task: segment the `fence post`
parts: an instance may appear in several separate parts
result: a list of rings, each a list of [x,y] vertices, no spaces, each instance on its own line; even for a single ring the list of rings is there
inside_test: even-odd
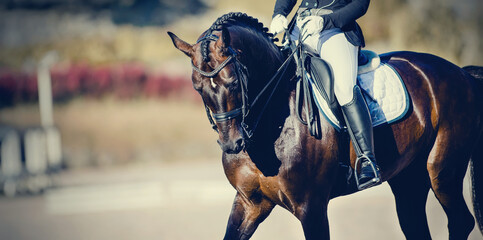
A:
[[[37,74],[39,102],[40,115],[41,119],[41,124],[45,133],[47,161],[49,165],[50,170],[57,171],[61,168],[62,162],[62,153],[61,138],[58,129],[54,127],[53,107],[52,86],[51,81],[50,68],[58,59],[58,54],[54,51],[50,51],[43,56],[38,65]]]
[[[2,128],[0,131],[0,174],[2,181],[2,189],[5,195],[11,197],[15,196],[17,192],[17,180],[20,176],[22,172],[21,151],[20,141],[20,137],[18,133],[14,130],[9,128]]]
[[[50,169],[54,172],[55,172],[59,171],[62,167],[62,161],[63,159],[61,145],[61,136],[59,130],[55,127],[46,127],[45,129],[44,127],[46,141],[47,153],[47,157],[49,168]]]
[[[41,122],[42,127],[50,127],[54,125],[53,114],[53,108],[52,91],[51,82],[50,69],[51,65],[57,61],[58,57],[56,51],[51,51],[45,54],[38,64],[37,75],[38,87],[39,103]]]
[[[48,168],[47,151],[47,146],[46,142],[45,133],[42,128],[35,128],[29,130],[25,132],[24,138],[25,152],[25,167],[29,176],[27,180],[27,189],[32,193],[37,193],[45,189],[48,185],[48,178],[46,174]]]

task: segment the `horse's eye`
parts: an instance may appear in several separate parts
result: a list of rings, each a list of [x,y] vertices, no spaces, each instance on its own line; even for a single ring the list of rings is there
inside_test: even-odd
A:
[[[238,87],[239,83],[238,79],[235,79],[235,80],[227,84],[226,87],[230,90],[234,90]]]

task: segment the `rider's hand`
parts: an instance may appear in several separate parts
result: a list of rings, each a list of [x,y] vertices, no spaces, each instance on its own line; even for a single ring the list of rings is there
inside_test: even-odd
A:
[[[308,16],[301,21],[296,23],[298,24],[299,29],[302,29],[302,39],[303,39],[311,35],[313,35],[317,34],[323,30],[324,26],[324,21],[322,17],[318,16]]]
[[[273,18],[270,27],[270,31],[268,31],[274,35],[276,35],[288,29],[288,22],[285,16],[278,14]]]

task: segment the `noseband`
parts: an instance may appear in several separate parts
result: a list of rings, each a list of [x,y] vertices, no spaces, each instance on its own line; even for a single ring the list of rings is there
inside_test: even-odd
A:
[[[203,100],[207,116],[213,129],[218,132],[218,128],[215,122],[225,122],[235,118],[241,115],[242,117],[242,123],[241,125],[247,135],[251,137],[251,134],[247,128],[249,127],[245,123],[245,119],[248,114],[249,107],[247,104],[247,97],[248,99],[247,90],[247,68],[236,58],[237,54],[231,47],[228,47],[230,54],[227,59],[223,61],[220,65],[210,72],[206,72],[197,67],[191,62],[193,70],[205,77],[211,78],[215,76],[232,61],[235,66],[235,73],[240,85],[241,90],[242,94],[242,106],[234,109],[230,111],[217,113],[211,112],[207,105],[205,101]],[[209,35],[202,38],[196,43],[198,43],[204,40],[217,40],[219,36],[213,35]]]

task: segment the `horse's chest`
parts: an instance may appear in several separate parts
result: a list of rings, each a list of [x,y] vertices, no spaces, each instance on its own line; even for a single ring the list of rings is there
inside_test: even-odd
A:
[[[301,131],[302,130],[295,125],[297,125],[293,118],[287,118],[279,137],[275,142],[275,151],[278,158],[283,161],[283,159],[292,159],[301,153],[302,145],[303,141]]]

